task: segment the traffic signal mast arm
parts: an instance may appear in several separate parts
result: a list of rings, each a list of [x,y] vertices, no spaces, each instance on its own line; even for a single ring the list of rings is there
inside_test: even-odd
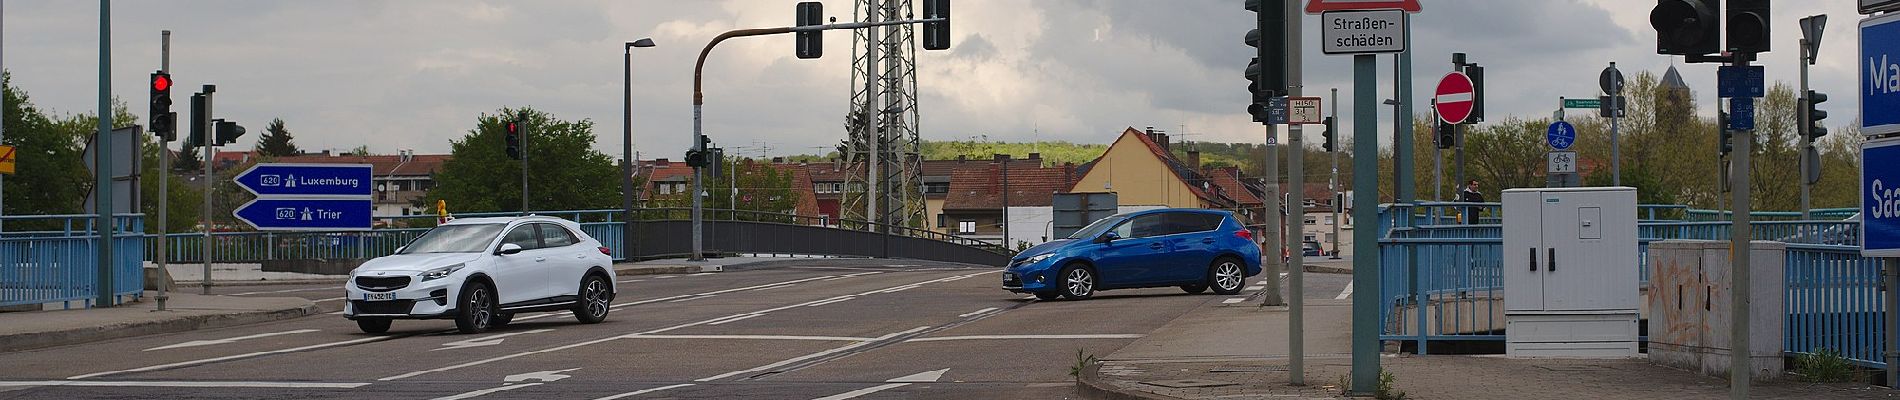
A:
[[[839,23],[796,27],[760,28],[732,30],[721,34],[712,39],[702,50],[697,59],[694,70],[694,105],[703,105],[703,68],[706,58],[715,46],[727,39],[739,37],[759,36],[790,33],[819,31],[839,29],[858,29],[879,26],[947,22],[949,18],[916,19],[872,22]]]

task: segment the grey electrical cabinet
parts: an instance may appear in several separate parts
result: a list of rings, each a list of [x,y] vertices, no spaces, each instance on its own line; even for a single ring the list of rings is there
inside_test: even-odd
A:
[[[1584,188],[1514,189],[1503,192],[1503,273],[1508,354],[1534,356],[1634,356],[1637,351],[1639,291],[1637,232],[1637,198],[1635,189],[1626,187],[1592,187]]]

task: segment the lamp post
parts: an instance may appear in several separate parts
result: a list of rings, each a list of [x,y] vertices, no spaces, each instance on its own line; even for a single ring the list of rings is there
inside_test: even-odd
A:
[[[636,47],[654,47],[654,42],[649,38],[644,38],[625,43],[623,58],[623,96],[624,109],[623,120],[622,186],[623,228],[619,251],[621,257],[627,258],[632,247],[634,227],[633,221],[634,209],[633,179],[634,163],[632,146],[631,119],[632,108],[631,101],[631,50]]]

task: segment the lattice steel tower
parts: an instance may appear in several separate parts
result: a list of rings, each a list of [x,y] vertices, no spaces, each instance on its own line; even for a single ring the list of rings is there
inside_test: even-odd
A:
[[[840,149],[850,166],[841,212],[844,219],[888,222],[899,226],[922,227],[925,209],[922,191],[919,143],[914,25],[904,24],[854,30],[851,107],[846,116],[844,126],[848,135]],[[858,20],[867,22],[908,19],[914,16],[912,0],[857,0],[854,15]]]

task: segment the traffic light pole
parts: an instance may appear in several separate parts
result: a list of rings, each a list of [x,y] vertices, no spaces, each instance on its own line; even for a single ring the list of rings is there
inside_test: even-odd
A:
[[[1376,295],[1381,289],[1377,229],[1354,229],[1353,284],[1358,295],[1352,296],[1350,391],[1357,394],[1372,394],[1376,386],[1380,369],[1380,298]],[[1353,146],[1354,156],[1353,187],[1355,193],[1352,212],[1356,223],[1376,224],[1378,217],[1378,117],[1377,56],[1370,54],[1354,55],[1354,123]]]
[[[111,47],[110,0],[100,0],[100,9],[98,121],[94,142],[96,171],[94,191],[95,196],[94,209],[95,214],[94,231],[99,237],[94,243],[97,248],[97,278],[95,288],[96,307],[108,307],[114,305],[114,251],[115,235],[113,197],[111,135],[112,111],[110,89]]]
[[[215,85],[203,85],[202,92],[204,96],[204,116],[202,120],[206,125],[202,127],[200,141],[204,153],[201,163],[203,174],[204,196],[202,220],[203,228],[201,245],[202,261],[201,294],[210,295],[212,283],[211,272],[213,239],[212,234],[215,225],[213,221],[213,203],[215,185],[213,181],[215,134],[215,123],[211,122],[213,113],[213,95],[216,89]]]
[[[1814,146],[1813,137],[1809,133],[1813,128],[1809,111],[1812,107],[1809,95],[1809,68],[1808,59],[1809,43],[1807,38],[1802,38],[1799,43],[1799,56],[1798,63],[1799,69],[1800,101],[1798,107],[1798,123],[1802,125],[1797,130],[1801,143],[1798,166],[1801,174],[1800,197],[1799,205],[1802,221],[1811,220],[1811,199],[1810,195],[1812,183],[1809,179],[1810,162],[1809,155]]]
[[[157,222],[157,244],[155,252],[156,274],[161,278],[153,285],[157,287],[156,304],[157,311],[167,311],[168,293],[171,282],[167,259],[168,237],[167,215],[168,205],[168,178],[170,174],[170,161],[169,140],[166,133],[161,133],[158,139],[159,150]],[[161,33],[161,71],[169,75],[169,47],[171,31],[164,29]]]
[[[520,133],[518,140],[519,144],[521,187],[521,213],[524,217],[529,214],[529,187],[528,174],[529,144],[530,130],[524,117],[526,114],[518,111],[516,119]]]
[[[1730,289],[1732,293],[1748,293],[1752,291],[1750,272],[1752,247],[1752,230],[1750,225],[1752,208],[1750,193],[1752,149],[1755,141],[1753,128],[1735,131],[1736,152],[1730,174],[1732,174],[1734,219],[1731,228],[1731,262]],[[1751,295],[1730,296],[1730,387],[1731,399],[1745,399],[1749,397],[1753,369],[1750,333],[1750,319]],[[1745,70],[1754,55],[1745,53],[1736,55],[1734,65]],[[1754,97],[1735,97],[1731,101],[1754,102]]]
[[[1290,264],[1288,268],[1289,282],[1289,384],[1297,386],[1304,385],[1303,356],[1303,315],[1304,209],[1303,132],[1304,124],[1289,124],[1290,157],[1288,164],[1289,192],[1294,194],[1294,203],[1284,205],[1289,210],[1287,244],[1290,254]],[[1293,67],[1287,69],[1290,96],[1302,96],[1303,89],[1302,46],[1303,42],[1302,25],[1297,2],[1284,2],[1289,16],[1286,28],[1289,64]],[[1290,252],[1295,247],[1302,248],[1301,252]]]
[[[703,85],[703,72],[706,58],[716,45],[730,38],[842,29],[857,29],[881,26],[941,22],[948,22],[948,17],[913,19],[873,22],[865,22],[788,27],[741,29],[725,32],[712,39],[701,51],[694,66],[693,81],[693,132],[692,139],[696,150],[704,150],[700,144],[703,138],[702,111],[704,102]],[[691,221],[693,233],[693,253],[688,260],[699,261],[703,260],[703,227],[702,202],[699,195],[702,184],[699,174],[695,172],[693,182]],[[872,185],[866,189],[875,189],[876,180],[873,176]],[[867,220],[874,220],[873,216],[867,214]]]
[[[1343,143],[1335,143],[1333,151],[1329,151],[1332,164],[1329,188],[1333,195],[1332,208],[1332,252],[1330,259],[1341,259],[1339,250],[1341,217],[1341,211],[1344,207],[1339,184],[1339,150],[1337,146]],[[1339,108],[1337,88],[1332,88],[1329,104],[1333,104],[1331,115],[1333,120],[1337,121],[1338,108]],[[1337,132],[1330,132],[1336,142],[1342,136]],[[1336,123],[1328,127],[1329,131],[1336,129]]]

